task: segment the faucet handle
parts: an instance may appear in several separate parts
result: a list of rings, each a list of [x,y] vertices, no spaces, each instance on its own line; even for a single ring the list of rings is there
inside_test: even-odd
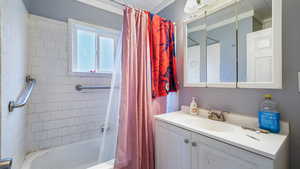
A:
[[[216,112],[212,109],[208,109],[208,116],[213,116],[215,113]]]
[[[215,110],[211,108],[208,108],[210,109],[206,109],[208,110],[208,114],[216,113],[215,112]]]
[[[209,109],[208,114],[220,114],[220,111],[219,111],[215,109]]]
[[[226,114],[230,114],[230,112],[226,111],[221,111],[220,114],[224,114],[222,115]]]

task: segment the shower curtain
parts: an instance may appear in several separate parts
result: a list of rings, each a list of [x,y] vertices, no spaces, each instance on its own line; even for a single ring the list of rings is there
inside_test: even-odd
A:
[[[148,13],[130,8],[126,8],[124,11],[123,26],[123,44],[122,67],[122,84],[120,112],[119,129],[115,166],[115,169],[154,169],[154,155],[152,123],[152,119],[151,104],[152,100],[151,91],[151,83],[150,54],[148,27]]]
[[[174,49],[168,46],[174,46],[173,29],[169,32],[162,31],[166,28],[163,24],[166,20],[161,20],[156,16],[160,23],[155,23],[165,28],[153,29],[152,25],[154,16],[148,12],[131,8],[125,8],[123,20],[122,46],[117,55],[117,61],[112,82],[112,87],[103,140],[100,156],[100,162],[109,160],[113,157],[109,152],[116,152],[114,169],[154,169],[155,167],[153,116],[159,114],[166,112],[166,105],[167,98],[158,96],[166,96],[168,92],[177,90],[176,73],[176,66]],[[160,81],[155,85],[160,93],[154,94],[153,87],[153,77]],[[157,69],[154,71],[153,66],[154,60],[163,56],[166,60],[156,62]],[[117,137],[117,144],[114,143]],[[153,36],[156,32],[157,36]],[[152,54],[156,51],[156,55]]]
[[[99,152],[99,157],[98,162],[101,163],[116,159],[115,158],[116,146],[117,143],[119,115],[121,98],[121,91],[122,73],[121,68],[122,46],[122,32],[121,34],[118,41],[115,58],[115,62],[112,77],[110,95],[105,118],[105,122],[101,129],[102,135],[101,144]]]

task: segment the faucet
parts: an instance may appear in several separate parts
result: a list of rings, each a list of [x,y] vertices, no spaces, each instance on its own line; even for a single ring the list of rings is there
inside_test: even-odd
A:
[[[218,121],[225,122],[226,120],[224,114],[225,113],[227,112],[221,111],[209,110],[208,115],[209,113],[208,118],[208,119]]]

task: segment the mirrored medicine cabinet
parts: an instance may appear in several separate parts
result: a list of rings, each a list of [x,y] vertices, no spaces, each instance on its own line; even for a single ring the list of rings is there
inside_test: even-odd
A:
[[[212,3],[199,10],[199,12],[191,17],[187,17],[184,22],[185,42],[184,73],[184,87],[209,87],[232,88],[251,88],[282,89],[282,0],[217,0]]]

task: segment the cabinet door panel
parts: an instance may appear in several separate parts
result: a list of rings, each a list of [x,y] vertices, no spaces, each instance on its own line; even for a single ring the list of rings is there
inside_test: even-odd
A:
[[[195,151],[194,154],[197,154],[195,160],[196,164],[193,169],[255,169],[259,167],[254,163],[251,163],[225,153],[225,152],[220,151],[211,146],[203,144],[202,144],[198,146],[200,147],[194,149],[193,151]]]
[[[156,127],[156,169],[191,169],[191,148],[190,143],[191,137],[191,133],[185,130],[183,130],[174,126],[159,122],[157,122]]]
[[[254,154],[236,147],[231,145],[220,142],[198,134],[193,134],[192,139],[196,144],[192,149],[192,169],[269,169],[273,168],[273,161],[270,159]]]

